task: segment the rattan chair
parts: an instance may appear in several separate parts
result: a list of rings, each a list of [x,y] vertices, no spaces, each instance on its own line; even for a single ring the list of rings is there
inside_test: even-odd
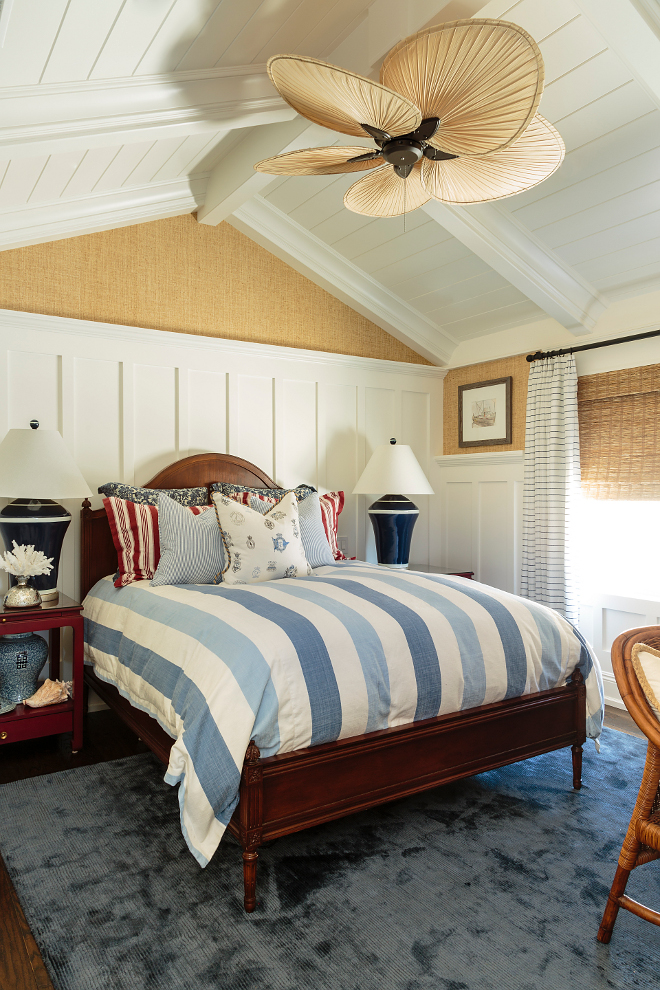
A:
[[[597,937],[601,943],[609,943],[619,908],[623,908],[656,925],[660,925],[660,911],[654,910],[626,896],[625,890],[630,872],[635,868],[660,857],[660,724],[646,699],[631,660],[633,645],[642,643],[660,650],[660,626],[647,626],[626,631],[615,640],[612,647],[612,664],[619,691],[627,709],[640,729],[648,739],[647,755],[640,789],[620,854],[617,868]]]

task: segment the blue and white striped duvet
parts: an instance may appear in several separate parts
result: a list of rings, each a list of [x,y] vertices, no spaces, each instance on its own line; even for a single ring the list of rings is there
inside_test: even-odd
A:
[[[577,665],[587,684],[587,732],[596,740],[602,723],[602,680],[597,660],[572,627],[553,610],[463,578],[392,571],[360,563],[345,563],[317,568],[309,578],[271,581],[244,587],[189,585],[153,587],[146,580],[117,590],[109,577],[98,582],[85,600],[86,654],[101,678],[114,684],[133,704],[155,716],[174,741],[165,781],[179,784],[182,830],[192,853],[203,866],[212,857],[236,805],[243,756],[252,737],[264,757],[562,685]]]

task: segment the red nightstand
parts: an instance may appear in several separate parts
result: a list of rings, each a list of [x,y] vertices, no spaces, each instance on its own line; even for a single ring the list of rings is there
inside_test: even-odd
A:
[[[83,655],[84,623],[82,613],[82,605],[60,593],[59,598],[44,602],[39,606],[20,609],[9,609],[0,604],[0,635],[7,633],[35,632],[49,630],[49,671],[51,679],[59,678],[60,656],[60,628],[71,626],[73,630],[73,699],[59,704],[34,709],[19,703],[13,711],[0,716],[0,745],[7,743],[67,732],[73,732],[72,751],[76,752],[82,748],[83,740]]]

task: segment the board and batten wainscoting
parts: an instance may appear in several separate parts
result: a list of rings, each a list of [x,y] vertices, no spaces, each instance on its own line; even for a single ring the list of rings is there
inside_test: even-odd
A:
[[[474,571],[476,580],[518,594],[520,589],[523,477],[523,451],[505,451],[441,456],[434,458],[440,472],[440,486],[436,490],[440,497],[440,537],[442,565],[447,568],[468,568]],[[602,666],[606,704],[624,709],[612,670],[610,652],[613,641],[624,629],[660,623],[660,601],[610,595],[589,596],[585,593],[580,603],[580,630],[593,647]]]
[[[434,457],[442,443],[442,380],[446,372],[438,367],[326,353],[12,311],[0,310],[0,439],[9,428],[28,428],[30,419],[38,419],[43,428],[58,428],[92,490],[110,479],[141,485],[170,463],[188,455],[209,450],[236,454],[255,463],[284,487],[304,482],[326,490],[345,490],[347,503],[339,520],[339,535],[347,555],[376,561],[372,530],[365,511],[370,497],[349,494],[376,446],[394,437],[411,447],[437,493],[440,475]],[[440,563],[439,496],[419,496],[420,516],[414,531],[411,561],[422,564]],[[64,542],[60,568],[61,591],[75,599],[79,589],[79,500],[62,501],[74,517]],[[93,508],[102,506],[100,495],[92,499]]]
[[[472,569],[476,580],[519,595],[521,560],[523,460],[523,451],[495,451],[444,455],[435,458],[440,474],[440,502],[442,565],[450,569]]]

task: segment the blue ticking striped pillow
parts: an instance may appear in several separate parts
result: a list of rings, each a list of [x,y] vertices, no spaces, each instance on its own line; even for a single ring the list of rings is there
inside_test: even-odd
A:
[[[325,531],[323,524],[318,492],[312,491],[298,503],[301,539],[307,560],[312,568],[335,563]],[[249,506],[265,515],[272,508],[272,504],[264,501],[257,496],[252,496],[249,501]]]
[[[207,584],[220,583],[225,564],[225,558],[221,532],[212,506],[197,515],[193,515],[188,508],[180,505],[161,492],[159,497],[158,514],[160,546],[161,555],[151,586],[186,584]]]

